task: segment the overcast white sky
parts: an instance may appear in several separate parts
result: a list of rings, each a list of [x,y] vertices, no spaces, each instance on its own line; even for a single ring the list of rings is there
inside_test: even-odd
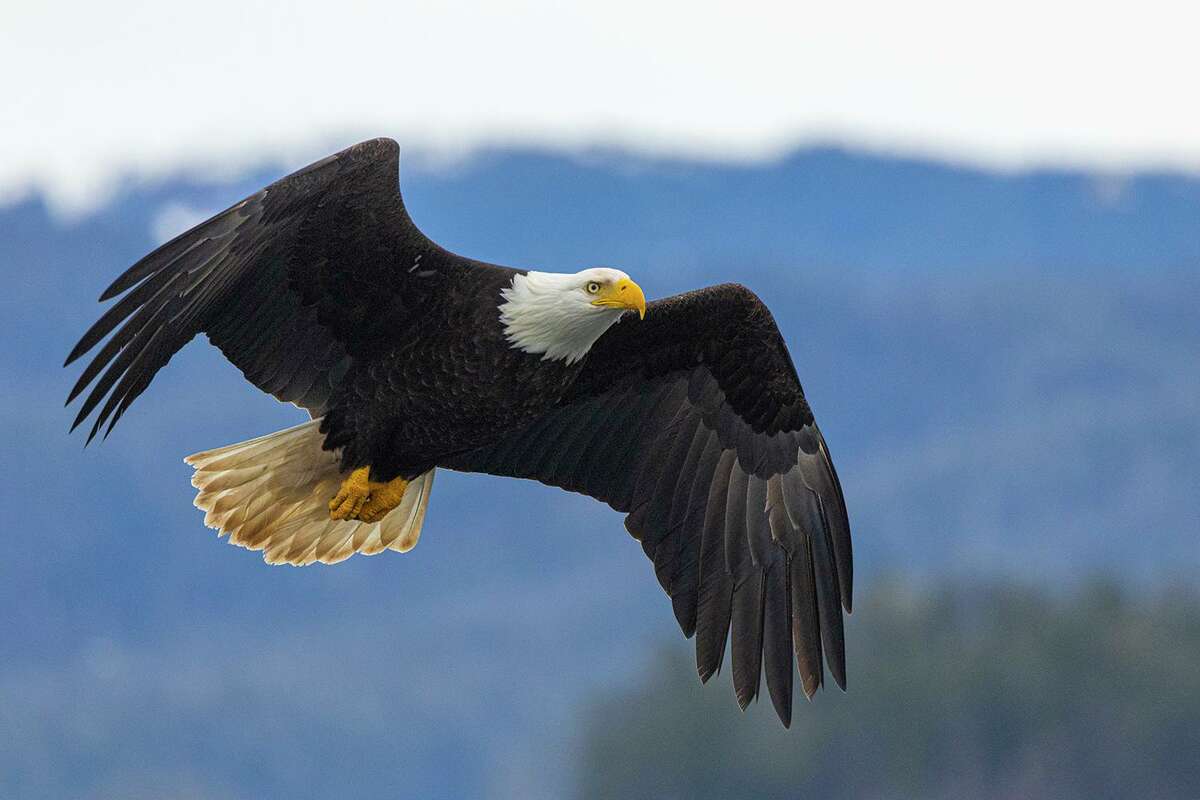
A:
[[[68,3],[0,1],[0,148],[0,203],[41,187],[61,210],[86,208],[123,173],[152,177],[183,166],[228,172],[268,158],[288,167],[364,137],[389,134],[408,151],[459,153],[481,143],[530,143],[569,147],[614,143],[647,152],[718,158],[765,158],[804,141],[827,140],[1005,167],[1052,163],[1093,166],[1120,171],[1152,165],[1200,171],[1200,4],[1182,0],[1109,3],[1044,0],[779,3],[615,1],[591,4],[518,0],[500,3],[205,0],[178,4],[137,0]]]

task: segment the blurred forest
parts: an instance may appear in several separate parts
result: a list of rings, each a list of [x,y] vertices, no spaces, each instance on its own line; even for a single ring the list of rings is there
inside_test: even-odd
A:
[[[578,786],[582,798],[957,798],[1197,798],[1200,786],[1200,595],[1185,589],[1160,591],[1152,598],[1131,593],[1108,581],[1093,581],[1061,596],[1007,582],[983,586],[941,585],[919,589],[883,582],[865,597],[848,626],[850,686],[844,695],[830,681],[809,705],[798,707],[790,732],[781,728],[765,702],[741,715],[723,680],[702,688],[677,648],[647,666],[645,682],[630,691],[598,699],[588,715],[586,749]]]

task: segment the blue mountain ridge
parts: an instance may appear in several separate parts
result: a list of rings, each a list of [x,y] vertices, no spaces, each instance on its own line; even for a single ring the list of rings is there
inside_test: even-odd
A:
[[[9,556],[0,567],[0,796],[153,793],[158,785],[206,796],[558,796],[576,747],[574,715],[589,694],[626,679],[679,632],[649,564],[614,513],[592,501],[532,483],[440,473],[422,540],[412,554],[355,558],[335,568],[272,568],[203,529],[182,455],[293,425],[303,415],[262,396],[202,341],[181,351],[103,445],[65,434],[74,412],[60,407],[78,371],[60,368],[65,353],[101,310],[94,299],[115,275],[183,222],[224,208],[282,173],[262,170],[231,183],[203,184],[183,178],[125,186],[111,202],[80,220],[61,221],[35,196],[0,210],[0,261],[8,278],[2,304],[6,468],[0,491]],[[488,151],[446,170],[402,161],[402,188],[412,216],[428,235],[453,250],[488,261],[563,271],[604,263],[627,269],[653,298],[726,279],[745,283],[766,299],[783,331],[843,478],[853,526],[860,586],[883,574],[997,576],[1061,586],[1100,569],[1139,584],[1195,578],[1200,443],[1197,303],[1200,299],[1200,179],[1170,174],[1117,176],[1064,171],[1000,174],[823,147],[751,167],[646,159],[613,152]],[[722,676],[707,691],[731,692]]]

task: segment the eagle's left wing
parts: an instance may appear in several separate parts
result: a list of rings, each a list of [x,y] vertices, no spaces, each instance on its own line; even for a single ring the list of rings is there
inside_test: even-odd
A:
[[[202,332],[259,388],[320,416],[351,359],[367,358],[413,336],[448,285],[470,271],[500,269],[451,254],[424,237],[406,212],[399,188],[399,147],[392,139],[375,139],[354,146],[285,177],[159,247],[120,275],[101,297],[102,302],[122,295],[83,336],[65,361],[68,365],[108,337],[70,392],[68,403],[91,387],[73,424],[77,426],[99,408],[88,440],[105,425],[110,430],[172,355]]]
[[[568,396],[543,418],[487,448],[446,461],[449,468],[534,479],[598,498],[627,515],[626,527],[643,544],[686,636],[696,635],[698,674],[705,681],[718,670],[731,632],[734,686],[742,708],[757,696],[764,666],[769,694],[784,725],[791,724],[793,650],[807,697],[823,683],[823,660],[840,686],[846,686],[842,609],[851,609],[852,561],[849,525],[841,487],[785,346],[768,310],[749,289],[727,284],[651,303],[644,322],[628,317],[598,340]]]

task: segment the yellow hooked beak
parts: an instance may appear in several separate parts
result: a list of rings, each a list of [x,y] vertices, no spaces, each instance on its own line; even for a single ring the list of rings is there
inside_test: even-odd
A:
[[[611,285],[601,287],[591,305],[636,310],[640,319],[644,319],[646,311],[646,301],[642,289],[634,282],[628,278],[624,278]]]

